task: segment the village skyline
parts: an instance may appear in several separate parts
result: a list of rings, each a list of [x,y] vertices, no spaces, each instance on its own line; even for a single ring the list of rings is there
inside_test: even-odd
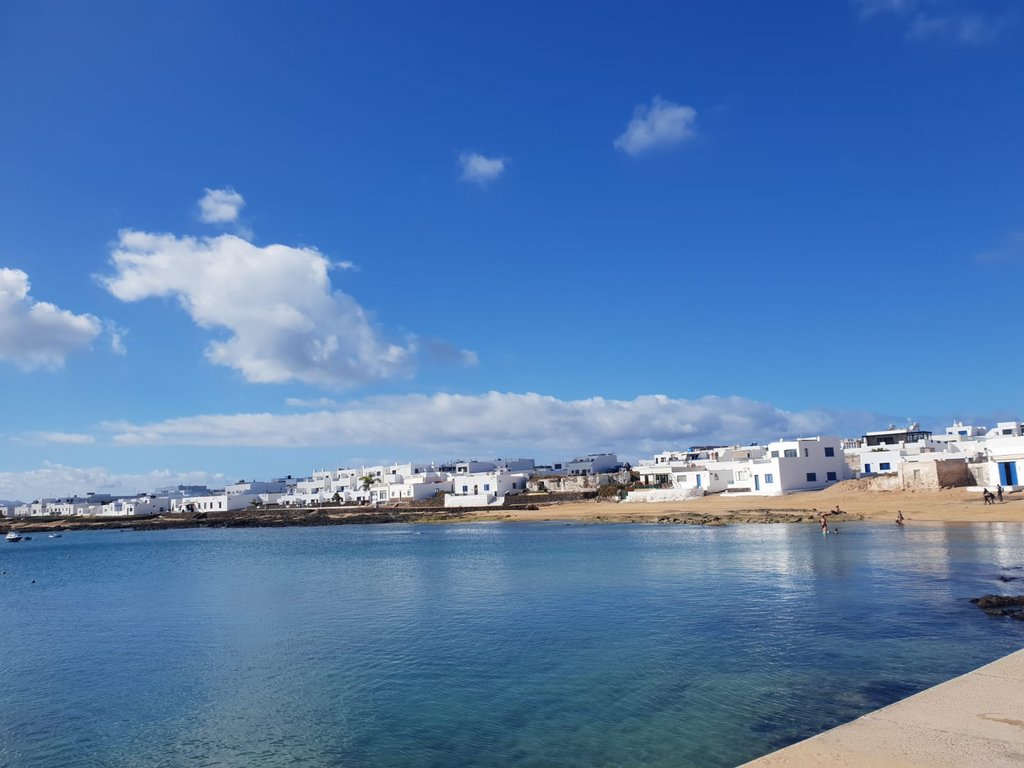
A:
[[[821,434],[853,435],[891,423],[995,422],[1019,417],[1022,362],[1012,351],[1024,258],[1019,183],[1024,167],[1019,138],[1024,25],[1010,7],[964,0],[701,4],[636,10],[616,3],[556,7],[398,4],[395,8],[315,5],[302,14],[267,5],[182,3],[160,8],[108,2],[75,9],[45,2],[8,5],[0,50],[9,119],[0,124],[0,141],[9,148],[0,185],[0,382],[6,408],[0,434],[0,498],[23,498],[46,488],[102,490],[297,474],[321,463],[375,464],[399,459],[526,454],[548,461],[601,449],[636,458],[676,446]]]

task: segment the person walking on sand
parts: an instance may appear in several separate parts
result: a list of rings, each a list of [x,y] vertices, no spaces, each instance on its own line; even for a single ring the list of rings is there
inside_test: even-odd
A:
[[[1003,501],[1003,488],[1000,483],[997,487],[996,495],[999,502],[1002,503]]]
[[[988,505],[994,503],[994,496],[986,487],[983,492],[983,500],[984,504]]]

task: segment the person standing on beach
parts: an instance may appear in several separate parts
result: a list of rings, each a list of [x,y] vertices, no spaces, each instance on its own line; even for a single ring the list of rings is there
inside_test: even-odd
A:
[[[997,487],[996,497],[1001,504],[1003,501],[1003,488],[1000,483]]]
[[[899,509],[898,511],[896,520],[896,524],[900,526],[904,526],[904,517],[901,511]]]

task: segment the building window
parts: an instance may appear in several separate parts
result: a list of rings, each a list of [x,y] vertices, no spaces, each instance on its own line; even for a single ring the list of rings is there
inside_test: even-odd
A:
[[[829,471],[828,473],[827,471],[827,481],[836,481],[837,479],[837,473],[833,471]]]
[[[824,455],[827,457],[834,457],[835,453],[834,452],[834,448],[829,446],[824,448]]]
[[[816,482],[816,473],[812,472],[806,474],[807,482]]]
[[[805,448],[803,449],[804,457],[808,457],[809,455],[809,449]]]
[[[779,458],[779,451],[772,451],[771,453],[771,457],[774,458]]]
[[[765,474],[764,478],[765,484],[773,484],[774,481],[773,474],[767,473],[769,474]]]
[[[784,458],[797,458],[797,449],[786,449],[784,452]]]
[[[484,484],[484,490],[485,492],[490,490],[490,485],[488,484]]]
[[[889,462],[884,462],[880,463],[879,467],[881,471],[886,471],[891,469],[891,463]]]
[[[462,485],[462,493],[466,494],[467,492],[468,494],[468,486],[464,485],[463,487]]]
[[[967,430],[961,430],[957,433],[961,436],[967,436],[968,433]]]

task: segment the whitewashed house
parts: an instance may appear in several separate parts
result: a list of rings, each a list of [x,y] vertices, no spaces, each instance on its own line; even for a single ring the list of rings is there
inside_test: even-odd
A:
[[[241,510],[249,507],[259,497],[246,494],[213,493],[208,495],[186,496],[179,499],[171,499],[172,511],[182,513],[195,513],[199,512],[210,513]]]
[[[524,472],[509,472],[505,470],[497,469],[492,471],[459,475],[452,478],[452,488],[445,498],[445,507],[484,506],[501,506],[506,496],[525,492],[529,475]]]
[[[156,515],[171,511],[171,500],[167,497],[152,496],[144,494],[137,497],[118,499],[105,503],[97,514],[101,516],[133,516]]]
[[[713,471],[732,470],[733,478],[727,483],[726,492],[759,495],[780,495],[803,491],[820,490],[849,477],[849,471],[844,456],[841,440],[833,435],[775,441],[765,446],[756,446],[764,450],[751,453],[762,457],[708,463],[708,469]]]
[[[619,465],[617,455],[613,453],[604,453],[600,454],[591,454],[580,457],[575,457],[566,463],[566,473],[570,475],[592,475],[615,471]]]

